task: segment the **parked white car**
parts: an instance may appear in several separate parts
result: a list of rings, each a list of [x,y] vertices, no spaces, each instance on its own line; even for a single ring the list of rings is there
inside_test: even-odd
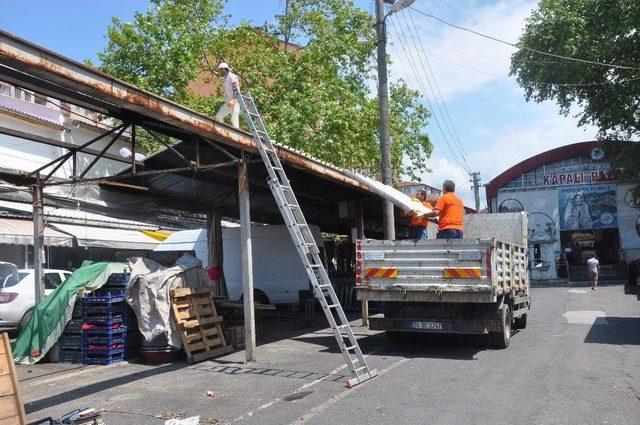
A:
[[[0,328],[11,330],[21,330],[27,323],[32,311],[35,306],[35,271],[32,269],[19,269],[14,264],[8,263],[0,263]],[[53,290],[71,275],[71,272],[65,270],[45,269],[44,273],[45,281],[45,296],[49,295]]]
[[[298,294],[300,290],[309,290],[310,282],[287,229],[285,225],[268,225],[251,227],[252,239],[254,294],[257,303],[289,304],[298,302]],[[239,300],[243,295],[241,265],[240,227],[222,227],[223,242],[224,274],[230,299]],[[208,259],[207,234],[205,229],[174,232],[153,251],[176,252],[189,252],[195,254],[206,269]],[[310,226],[312,233],[321,252],[325,249],[319,226]]]

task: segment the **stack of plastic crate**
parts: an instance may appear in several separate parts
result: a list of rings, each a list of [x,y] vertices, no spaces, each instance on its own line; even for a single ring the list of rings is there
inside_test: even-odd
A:
[[[59,352],[58,361],[62,363],[83,363],[83,333],[82,329],[83,307],[83,303],[78,300],[75,303],[71,319],[66,326],[58,342]]]
[[[111,275],[106,285],[83,299],[83,363],[105,365],[119,362],[125,360],[126,338],[127,328],[126,323],[127,305],[124,299],[124,290],[128,281],[128,277],[126,273]]]

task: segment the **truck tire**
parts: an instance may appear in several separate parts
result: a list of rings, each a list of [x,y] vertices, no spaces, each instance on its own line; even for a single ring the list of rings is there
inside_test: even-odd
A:
[[[514,325],[515,329],[525,329],[527,325],[527,313],[525,313],[525,314],[518,318],[514,319]]]
[[[501,308],[500,314],[501,324],[501,331],[495,332],[490,333],[490,335],[493,347],[499,349],[506,349],[509,345],[511,334],[511,321],[512,321],[510,308],[507,304],[503,304]]]
[[[399,344],[405,342],[406,340],[405,336],[403,332],[393,331],[386,331],[386,336],[388,341],[393,344]]]

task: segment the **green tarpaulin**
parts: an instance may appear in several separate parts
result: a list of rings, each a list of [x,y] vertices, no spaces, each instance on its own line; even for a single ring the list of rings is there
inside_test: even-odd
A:
[[[112,273],[121,273],[130,267],[125,263],[103,262],[94,262],[85,261],[82,266],[78,269],[49,295],[36,306],[27,325],[21,332],[13,347],[14,361],[19,364],[33,364],[42,359],[50,349],[58,340],[72,316],[73,309],[78,293],[82,290],[92,291],[101,287],[105,284]]]

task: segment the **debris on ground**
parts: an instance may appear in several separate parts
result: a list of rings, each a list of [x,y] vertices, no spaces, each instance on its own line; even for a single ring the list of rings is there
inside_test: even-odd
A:
[[[199,425],[200,423],[200,417],[198,416],[194,416],[189,418],[181,419],[171,419],[166,421],[164,425]]]

